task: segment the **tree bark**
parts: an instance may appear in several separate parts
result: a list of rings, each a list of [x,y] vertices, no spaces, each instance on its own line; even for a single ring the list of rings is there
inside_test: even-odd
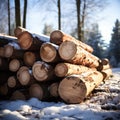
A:
[[[37,61],[37,63],[36,61],[32,67],[32,71],[33,75],[37,81],[46,81],[51,80],[54,76],[54,70],[52,66],[46,63],[41,61]]]
[[[92,71],[96,69],[94,68],[89,68],[82,65],[78,65],[67,63],[58,63],[55,68],[55,72],[56,76],[61,77],[70,76],[68,75],[76,74],[80,74],[87,71]]]
[[[62,59],[66,61],[74,64],[78,64],[83,65],[89,67],[93,67],[95,68],[99,66],[99,61],[101,60],[97,57],[88,52],[82,48],[78,45],[70,41],[67,41],[63,42],[60,46],[58,52],[59,50],[59,54]]]
[[[40,48],[40,56],[42,60],[49,63],[52,62],[57,62],[61,61],[60,57],[58,53],[58,46],[49,42],[45,43],[43,43]]]
[[[87,72],[86,72],[80,75],[72,75],[65,78],[60,82],[58,90],[60,97],[67,103],[78,103],[82,102],[85,98],[87,96],[93,91],[95,87],[99,85],[103,80],[103,76],[102,73],[98,72],[99,71],[95,71],[93,72],[89,71]]]
[[[79,46],[80,46],[84,49],[91,53],[93,52],[93,48],[90,46],[78,40],[71,36],[66,34],[61,31],[57,30],[53,31],[50,35],[50,42],[54,43],[55,44],[60,45],[62,42],[67,41],[71,41],[78,45]]]
[[[49,41],[49,37],[41,34],[42,35],[33,34],[27,31],[25,31],[21,33],[18,37],[18,41],[20,45],[21,48],[27,50],[39,50],[41,45],[43,44],[41,43],[48,42]]]

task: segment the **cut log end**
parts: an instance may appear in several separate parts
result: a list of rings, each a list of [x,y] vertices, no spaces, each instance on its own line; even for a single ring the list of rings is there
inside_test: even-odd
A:
[[[67,74],[68,70],[68,66],[67,68],[66,64],[62,63],[60,63],[56,65],[55,70],[55,74],[59,77],[63,77]]]
[[[59,53],[61,58],[65,60],[71,60],[73,58],[77,51],[76,45],[72,42],[68,41],[66,41],[62,43],[59,48]]]
[[[29,89],[29,93],[31,97],[35,97],[41,100],[42,100],[43,96],[43,91],[42,87],[38,84],[32,84]]]
[[[8,58],[12,56],[14,50],[13,46],[9,45],[5,45],[4,49],[5,47],[4,56]]]
[[[21,48],[26,50],[27,49],[31,47],[33,39],[30,33],[26,31],[22,32],[18,37],[18,41],[20,45]]]
[[[7,83],[10,88],[14,88],[16,85],[16,80],[14,76],[10,76],[8,79]]]
[[[86,88],[85,83],[76,77],[68,78],[70,77],[66,78],[65,78],[60,82],[58,90],[60,96],[65,102],[70,103],[79,103],[84,100],[84,99],[86,95],[86,90],[87,92]]]
[[[43,44],[40,49],[40,55],[42,60],[46,62],[49,62],[54,61],[55,58],[57,53],[55,48],[50,44]]]
[[[35,54],[32,52],[25,52],[25,53],[23,57],[24,61],[27,66],[32,66],[36,60]]]
[[[55,43],[53,44],[60,45],[62,42],[63,34],[60,30],[57,30],[53,31],[50,35],[50,42]]]
[[[46,70],[42,68],[42,64],[38,65],[40,66],[36,65],[38,66],[34,65],[33,70],[35,74],[34,73],[34,77],[39,81],[42,81],[46,79],[47,79],[47,71]]]
[[[13,72],[15,72],[19,69],[20,65],[20,64],[19,60],[15,59],[14,59],[10,61],[9,66],[9,70]]]

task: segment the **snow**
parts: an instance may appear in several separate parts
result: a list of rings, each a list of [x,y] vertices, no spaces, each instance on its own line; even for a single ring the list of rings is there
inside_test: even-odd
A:
[[[120,120],[120,68],[114,68],[113,71],[113,77],[112,77],[108,80],[107,80],[95,89],[90,96],[87,97],[86,100],[79,104],[66,104],[62,102],[44,102],[39,100],[35,98],[32,98],[28,100],[24,101],[20,100],[12,101],[0,101],[0,120]]]

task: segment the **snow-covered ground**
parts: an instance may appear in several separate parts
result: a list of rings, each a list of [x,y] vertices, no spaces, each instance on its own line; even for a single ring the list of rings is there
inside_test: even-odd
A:
[[[101,85],[97,87],[89,97],[83,102],[79,104],[68,104],[70,105],[60,102],[57,103],[53,102],[42,102],[35,98],[31,98],[30,100],[24,101],[20,100],[14,101],[0,101],[0,120],[120,120],[120,68],[114,68],[113,71],[113,77],[112,77],[108,80],[105,81],[105,83],[101,83]]]

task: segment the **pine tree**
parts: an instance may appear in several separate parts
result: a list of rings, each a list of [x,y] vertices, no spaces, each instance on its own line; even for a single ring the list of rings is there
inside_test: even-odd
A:
[[[111,60],[112,56],[114,56],[117,63],[117,65],[120,61],[120,21],[117,19],[115,23],[115,27],[113,28],[113,32],[110,43],[109,50],[109,57]],[[117,67],[115,65],[112,67]]]

